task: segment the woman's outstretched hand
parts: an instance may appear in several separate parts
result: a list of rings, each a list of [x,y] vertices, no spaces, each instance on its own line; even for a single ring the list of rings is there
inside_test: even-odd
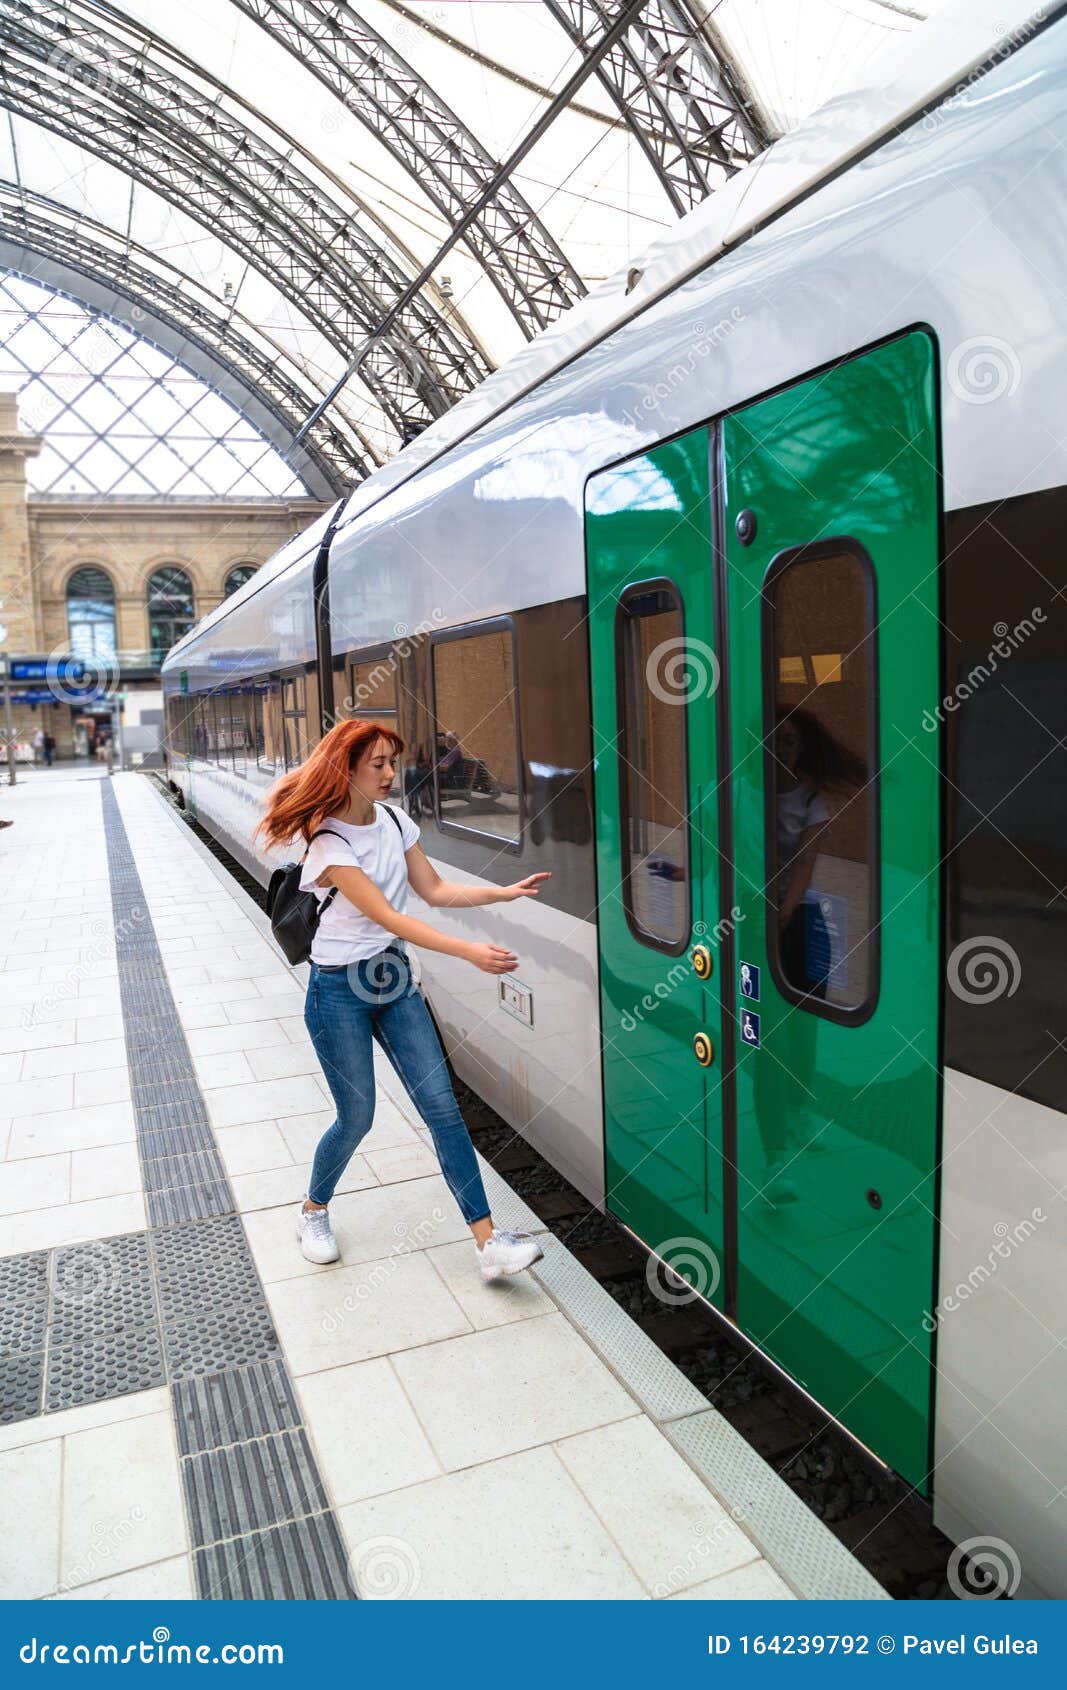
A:
[[[482,971],[497,974],[513,971],[518,965],[518,956],[504,947],[489,943],[471,943],[467,950],[467,960]]]
[[[522,880],[500,889],[499,896],[500,901],[510,901],[522,897],[538,895],[540,883],[551,877],[551,871],[543,871],[529,875]]]

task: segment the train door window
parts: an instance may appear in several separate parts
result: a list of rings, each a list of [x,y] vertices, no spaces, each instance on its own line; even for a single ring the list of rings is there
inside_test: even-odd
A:
[[[681,597],[671,582],[655,581],[628,588],[621,597],[616,615],[621,837],[623,906],[631,930],[642,943],[676,954],[684,950],[690,935],[690,871],[689,867],[686,709],[655,682],[661,667],[656,656],[666,646],[678,651],[685,641]]]
[[[251,691],[242,684],[232,689],[228,697],[231,741],[230,754],[234,773],[242,776],[246,775],[251,736]]]
[[[297,766],[307,754],[306,686],[303,673],[281,678],[282,723],[284,763],[287,770]]]
[[[763,646],[765,707],[768,954],[779,987],[790,1000],[836,1019],[866,1019],[877,999],[879,896],[876,641],[875,581],[869,558],[857,544],[836,540],[786,554],[771,565],[763,592]]]
[[[487,836],[517,847],[522,829],[521,755],[518,739],[517,683],[511,622],[503,621],[480,625],[478,631],[434,636],[431,646],[435,747],[433,769],[437,814],[443,828]]]

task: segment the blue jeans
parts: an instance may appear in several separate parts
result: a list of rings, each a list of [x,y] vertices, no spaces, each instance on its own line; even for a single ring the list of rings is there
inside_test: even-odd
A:
[[[352,1156],[372,1125],[375,1103],[372,1039],[377,1039],[432,1134],[442,1172],[468,1224],[488,1216],[490,1211],[475,1153],[452,1088],[441,1046],[424,1000],[414,982],[406,953],[393,944],[381,953],[352,965],[333,968],[311,963],[304,1019],[337,1109],[337,1117],[317,1145],[308,1194],[313,1202],[327,1204]]]

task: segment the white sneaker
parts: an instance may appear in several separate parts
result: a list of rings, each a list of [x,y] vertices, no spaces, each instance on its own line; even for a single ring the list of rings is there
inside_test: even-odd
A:
[[[326,1264],[340,1259],[340,1250],[333,1236],[327,1208],[304,1210],[303,1199],[298,1209],[297,1224],[297,1234],[303,1255],[308,1261],[318,1264]]]
[[[488,1281],[503,1276],[515,1274],[528,1268],[543,1257],[543,1251],[534,1239],[528,1235],[495,1228],[485,1245],[477,1247],[478,1261],[483,1278]]]

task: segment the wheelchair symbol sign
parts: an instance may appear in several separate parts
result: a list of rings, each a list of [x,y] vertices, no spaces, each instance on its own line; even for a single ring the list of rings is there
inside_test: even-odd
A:
[[[760,1032],[760,1015],[747,1009],[741,1009],[741,1042],[754,1048],[759,1048],[761,1043]]]

